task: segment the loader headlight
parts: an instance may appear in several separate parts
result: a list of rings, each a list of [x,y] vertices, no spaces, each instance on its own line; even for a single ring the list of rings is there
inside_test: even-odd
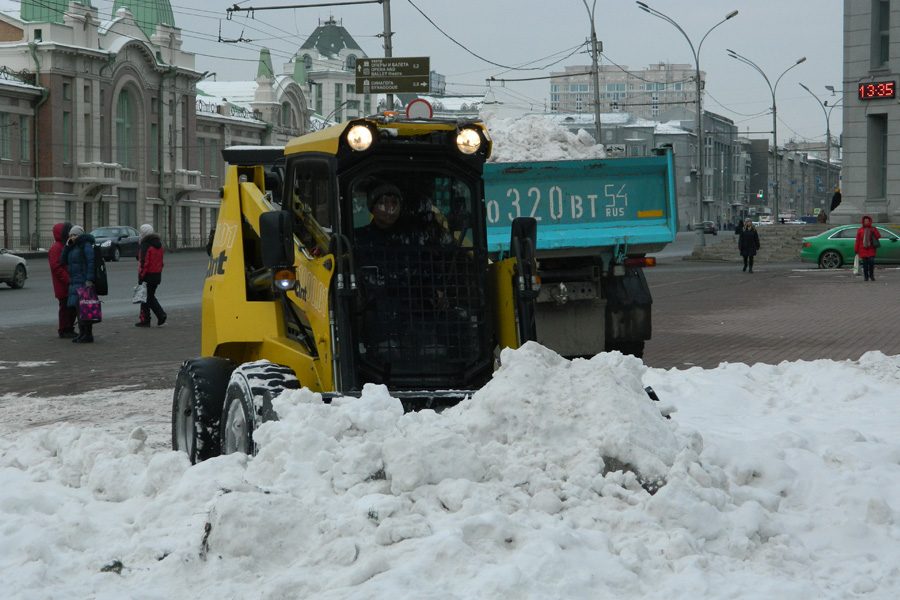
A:
[[[368,149],[371,145],[373,141],[373,134],[370,128],[364,125],[354,125],[346,132],[346,139],[349,146],[355,151],[363,151]]]
[[[475,129],[469,128],[464,128],[457,133],[456,143],[457,147],[462,154],[470,155],[476,153],[479,149],[481,145],[481,137]]]
[[[293,270],[283,269],[276,272],[274,276],[274,284],[276,288],[282,291],[287,291],[293,288],[296,283],[296,275]]]

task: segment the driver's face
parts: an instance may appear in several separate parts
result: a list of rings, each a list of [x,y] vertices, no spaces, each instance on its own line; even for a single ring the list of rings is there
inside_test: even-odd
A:
[[[401,202],[400,198],[394,195],[385,194],[379,197],[375,202],[372,209],[373,220],[378,227],[384,228],[389,227],[397,221],[401,212]]]

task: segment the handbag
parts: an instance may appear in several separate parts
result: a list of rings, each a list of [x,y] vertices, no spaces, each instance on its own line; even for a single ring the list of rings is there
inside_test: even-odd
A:
[[[79,312],[79,320],[85,322],[98,323],[102,321],[102,316],[101,303],[93,286],[86,286],[78,288],[77,292],[79,300],[78,306]]]
[[[879,238],[874,235],[873,234],[871,241],[871,247],[875,249],[879,248],[880,247],[880,243]]]
[[[857,275],[857,277],[860,273],[860,259],[858,254],[856,254],[854,259],[852,271],[853,275]]]
[[[132,303],[142,303],[146,302],[147,298],[147,286],[146,282],[141,282],[135,286],[133,292]]]

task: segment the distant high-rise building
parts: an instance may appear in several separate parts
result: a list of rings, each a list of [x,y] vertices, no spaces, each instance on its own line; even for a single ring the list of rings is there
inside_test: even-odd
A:
[[[657,63],[644,69],[632,71],[625,67],[603,65],[599,66],[599,77],[601,112],[627,112],[637,117],[655,119],[672,108],[693,108],[696,98],[695,67],[685,64]],[[593,113],[593,80],[590,66],[567,66],[563,72],[551,72],[550,87],[550,111],[573,113]],[[705,73],[700,71],[701,80],[705,80]]]

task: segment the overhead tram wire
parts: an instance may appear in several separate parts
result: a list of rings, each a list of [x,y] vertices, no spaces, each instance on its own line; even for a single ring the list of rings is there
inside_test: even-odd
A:
[[[501,64],[486,58],[474,52],[453,37],[445,31],[430,17],[411,0],[406,1],[438,31],[449,40],[469,54],[487,63],[504,69],[513,70],[517,70],[536,71],[545,70],[546,67],[518,67]],[[529,64],[535,61],[529,61],[523,64]]]
[[[206,33],[193,30],[176,27],[184,38],[193,39],[204,42],[220,43],[220,40],[216,37]],[[258,62],[258,57],[254,58],[243,58],[190,51],[189,54],[209,58],[229,61],[252,62]],[[282,51],[257,44],[245,43],[246,45],[254,47],[258,50],[267,49],[274,55],[289,60],[294,58],[295,54]],[[117,34],[123,38],[144,43],[148,43],[146,39],[136,37],[123,34]],[[53,7],[39,0],[33,0],[40,6],[49,9]],[[134,19],[134,22],[139,25],[145,25],[152,23],[138,19]],[[75,17],[81,16],[65,11],[61,14]],[[22,0],[10,0],[20,4]],[[167,46],[160,46],[164,48]]]

